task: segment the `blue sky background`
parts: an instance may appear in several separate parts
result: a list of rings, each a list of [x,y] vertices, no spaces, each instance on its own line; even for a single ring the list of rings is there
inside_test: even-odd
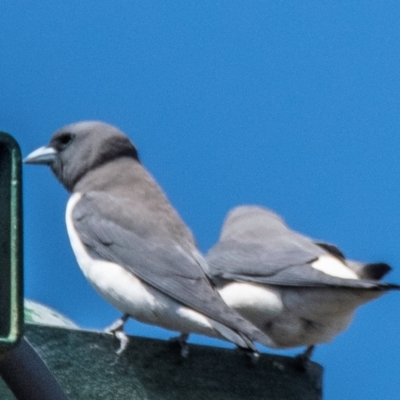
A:
[[[28,3],[17,0],[2,2],[0,16],[0,95],[0,128],[12,134],[19,141],[24,155],[47,142],[54,130],[67,123],[85,119],[99,119],[117,125],[129,135],[139,149],[143,163],[151,171],[195,235],[203,252],[216,242],[225,213],[235,205],[250,203],[265,205],[280,213],[290,226],[310,236],[337,244],[350,258],[368,261],[386,261],[395,268],[387,279],[400,284],[400,162],[400,24],[399,2],[237,1],[170,2],[94,1],[42,2]],[[26,296],[56,308],[83,327],[101,329],[120,315],[86,283],[72,255],[64,224],[64,213],[68,194],[45,167],[25,166],[24,170],[25,282]],[[325,367],[324,399],[398,399],[400,391],[400,323],[399,319],[400,293],[392,293],[360,309],[350,329],[330,344],[318,347],[314,359]],[[167,338],[171,333],[131,322],[128,331],[134,334]],[[199,343],[212,343],[200,336],[192,338]],[[296,354],[297,349],[282,354]]]

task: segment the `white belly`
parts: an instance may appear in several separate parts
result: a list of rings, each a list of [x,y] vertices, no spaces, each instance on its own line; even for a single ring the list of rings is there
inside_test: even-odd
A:
[[[226,303],[241,314],[271,338],[276,347],[284,348],[289,347],[306,346],[330,341],[338,334],[347,328],[351,321],[355,310],[358,306],[379,296],[380,292],[347,289],[313,288],[288,288],[248,283],[234,282],[219,288],[219,292]]]

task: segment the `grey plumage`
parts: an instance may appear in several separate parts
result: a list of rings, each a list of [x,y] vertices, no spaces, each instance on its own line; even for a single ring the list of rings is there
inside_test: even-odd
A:
[[[386,263],[368,264],[347,260],[338,248],[330,244],[315,241],[289,229],[282,219],[270,210],[256,206],[242,206],[234,209],[228,214],[222,229],[219,242],[207,253],[208,273],[226,302],[258,327],[273,340],[273,347],[279,348],[301,346],[310,346],[329,341],[348,326],[357,307],[375,298],[392,289],[400,289],[399,285],[378,281],[391,269]]]
[[[196,332],[227,339],[244,348],[256,350],[251,340],[269,341],[268,337],[226,305],[212,286],[204,271],[206,263],[197,249],[193,236],[169,202],[161,189],[139,161],[137,150],[127,137],[115,127],[96,121],[85,121],[63,127],[54,134],[49,145],[31,153],[24,162],[49,165],[58,179],[72,195],[68,203],[66,221],[71,243],[81,269],[89,281],[104,298],[125,314],[142,321],[186,333]]]

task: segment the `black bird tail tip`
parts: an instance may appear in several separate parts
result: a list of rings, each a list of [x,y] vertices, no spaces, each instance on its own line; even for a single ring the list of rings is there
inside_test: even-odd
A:
[[[364,266],[363,271],[363,278],[375,280],[380,280],[392,270],[392,269],[388,264],[384,263],[369,263]]]

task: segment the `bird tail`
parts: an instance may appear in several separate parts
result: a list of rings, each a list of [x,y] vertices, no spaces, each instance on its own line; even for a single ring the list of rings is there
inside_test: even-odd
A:
[[[240,332],[234,330],[230,328],[225,325],[214,320],[211,320],[212,326],[220,335],[229,341],[235,343],[239,347],[245,349],[249,349],[249,350],[257,352],[257,348],[252,341],[248,336]]]
[[[391,271],[391,267],[388,264],[384,263],[368,263],[370,264],[366,264],[362,270],[363,274],[363,278],[367,279],[380,280],[388,273]]]
[[[260,330],[249,321],[241,318],[240,319],[244,323],[240,325],[241,330],[240,331],[230,328],[225,325],[211,319],[213,328],[223,337],[228,340],[234,343],[241,349],[245,351],[251,351],[256,359],[258,356],[258,350],[253,342],[255,341],[265,346],[272,348],[277,348],[276,343],[266,334]]]

